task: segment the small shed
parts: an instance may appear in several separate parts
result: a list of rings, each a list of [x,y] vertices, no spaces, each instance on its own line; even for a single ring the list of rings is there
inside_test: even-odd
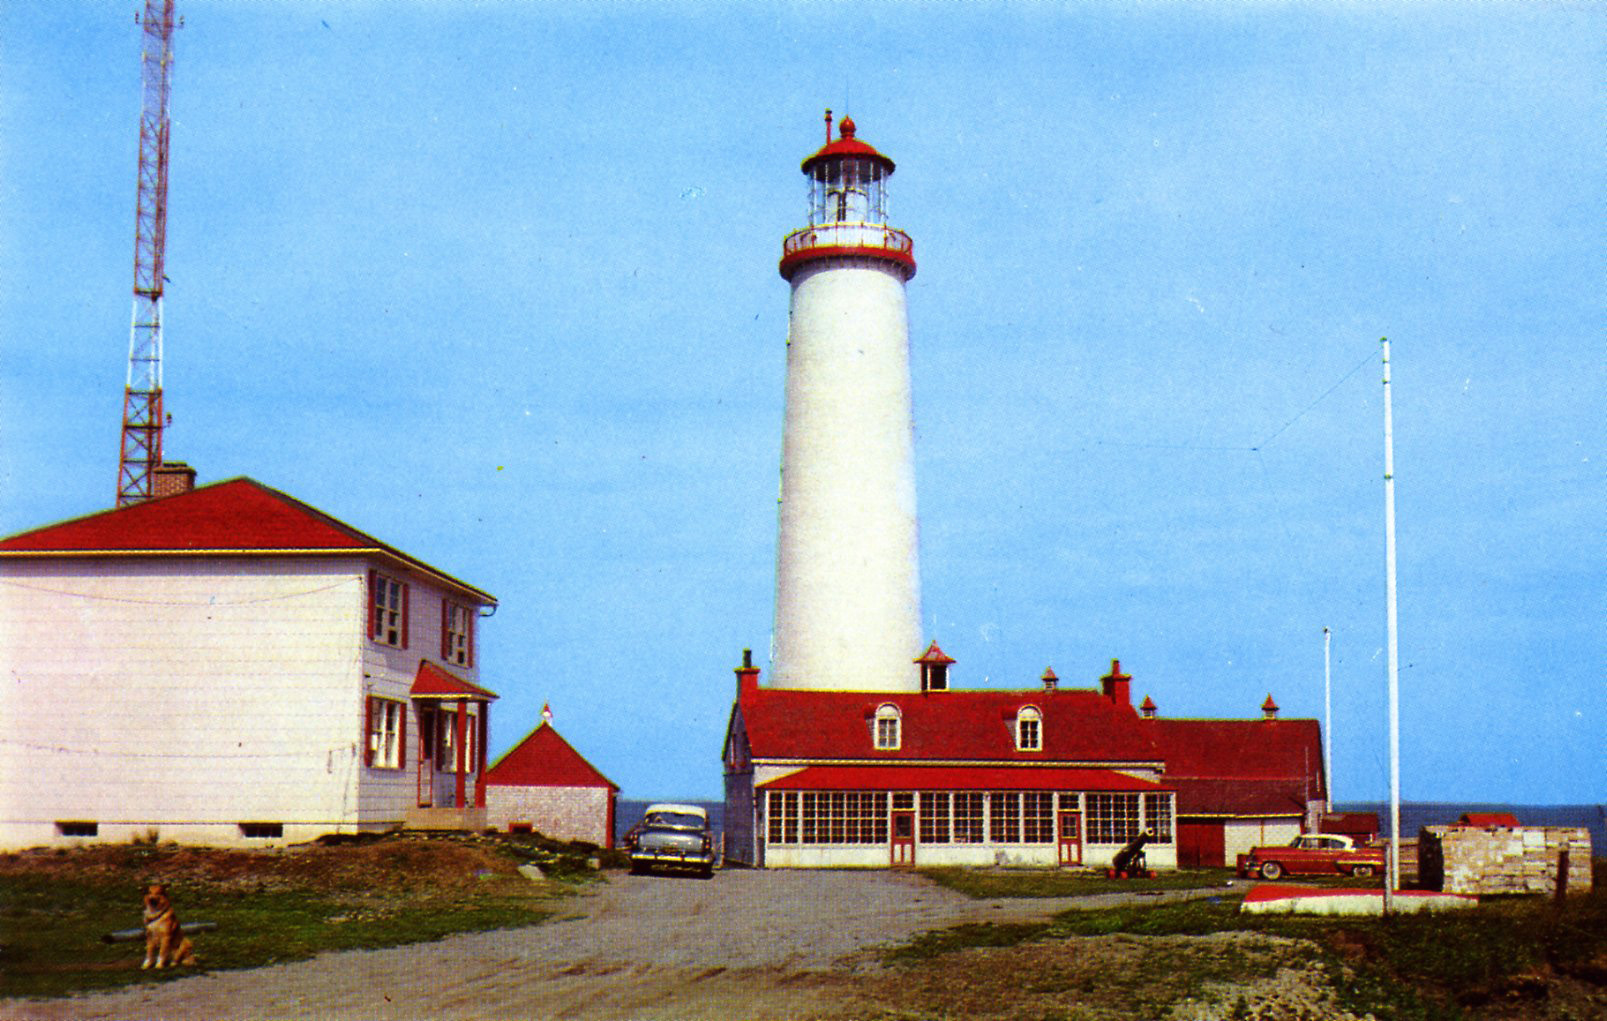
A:
[[[553,839],[589,842],[603,848],[612,848],[618,787],[578,753],[552,726],[550,710],[543,708],[543,722],[487,769],[486,776],[486,826],[510,832],[538,832]]]

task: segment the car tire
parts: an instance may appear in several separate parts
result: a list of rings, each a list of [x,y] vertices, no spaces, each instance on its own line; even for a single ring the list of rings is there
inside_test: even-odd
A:
[[[1373,866],[1369,865],[1356,865],[1351,871],[1351,875],[1356,878],[1369,878],[1373,877],[1375,870]]]
[[[1284,873],[1282,866],[1278,862],[1269,861],[1262,864],[1258,872],[1264,880],[1274,881],[1282,877]]]

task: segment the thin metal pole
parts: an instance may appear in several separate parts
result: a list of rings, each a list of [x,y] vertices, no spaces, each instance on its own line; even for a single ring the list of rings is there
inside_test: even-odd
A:
[[[1384,909],[1387,914],[1394,910],[1394,895],[1399,886],[1400,804],[1398,640],[1393,442],[1389,340],[1381,337],[1383,370],[1383,396],[1385,447],[1386,576],[1387,650],[1388,672],[1388,720],[1390,759],[1390,836],[1387,880],[1384,895]]]
[[[1323,727],[1324,741],[1324,772],[1325,812],[1331,813],[1333,809],[1333,779],[1331,757],[1332,738],[1331,713],[1331,630],[1324,626],[1324,723]]]

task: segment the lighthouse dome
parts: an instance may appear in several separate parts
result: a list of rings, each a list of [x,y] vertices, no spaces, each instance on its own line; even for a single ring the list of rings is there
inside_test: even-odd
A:
[[[852,157],[868,158],[880,164],[884,174],[891,174],[895,168],[894,162],[874,148],[856,137],[856,125],[851,117],[844,117],[839,126],[839,137],[829,142],[802,162],[801,170],[808,175],[814,166],[824,161]]]

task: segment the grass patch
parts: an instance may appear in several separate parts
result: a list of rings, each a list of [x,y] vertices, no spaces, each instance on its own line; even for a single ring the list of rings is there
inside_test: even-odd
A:
[[[919,874],[941,885],[978,899],[1080,896],[1107,893],[1136,893],[1148,890],[1172,890],[1223,887],[1234,873],[1226,869],[1186,870],[1163,872],[1154,880],[1108,880],[1102,873],[1069,871],[1062,869],[986,869],[945,867],[918,869]]]
[[[1295,939],[1327,974],[1346,978],[1334,983],[1341,1008],[1387,1021],[1455,1021],[1528,996],[1542,1001],[1574,980],[1591,989],[1607,983],[1607,862],[1596,860],[1593,891],[1558,905],[1546,897],[1489,899],[1472,910],[1372,919],[1240,914],[1237,893],[1185,902],[1063,912],[1046,923],[962,926],[926,934],[883,954],[883,963],[935,975],[961,971],[961,956],[1015,950],[1005,968],[1030,989],[1077,981],[1055,972],[1062,966],[1044,949],[1066,939],[1127,936],[1150,947],[1140,959],[1145,981],[1134,981],[1139,971],[1118,980],[1152,1008],[1165,1005],[1146,992],[1152,985],[1170,995],[1194,995],[1206,982],[1241,979],[1286,964],[1288,955],[1209,942],[1232,932]],[[977,896],[1004,896],[995,890],[1013,888],[984,873],[974,884],[959,878],[950,886],[988,891]],[[1174,953],[1176,937],[1194,937],[1215,950],[1203,954]],[[1040,881],[1039,887],[1063,891],[1018,896],[1065,895],[1067,885]],[[1034,876],[1004,877],[1029,887]],[[1036,959],[1044,962],[1036,972],[1022,964]],[[1072,957],[1088,951],[1081,943]]]
[[[247,968],[308,958],[325,951],[374,948],[438,939],[454,933],[531,925],[551,916],[574,884],[553,880],[533,882],[518,873],[517,866],[533,859],[529,848],[482,838],[433,839],[397,837],[338,846],[245,851],[145,845],[100,846],[0,856],[0,936],[6,966],[0,972],[0,997],[50,997],[176,978],[202,970]],[[142,971],[143,941],[106,944],[100,936],[114,930],[139,928],[143,888],[150,881],[166,881],[183,922],[215,921],[219,929],[193,936],[201,967]],[[548,875],[596,876],[554,851]]]

